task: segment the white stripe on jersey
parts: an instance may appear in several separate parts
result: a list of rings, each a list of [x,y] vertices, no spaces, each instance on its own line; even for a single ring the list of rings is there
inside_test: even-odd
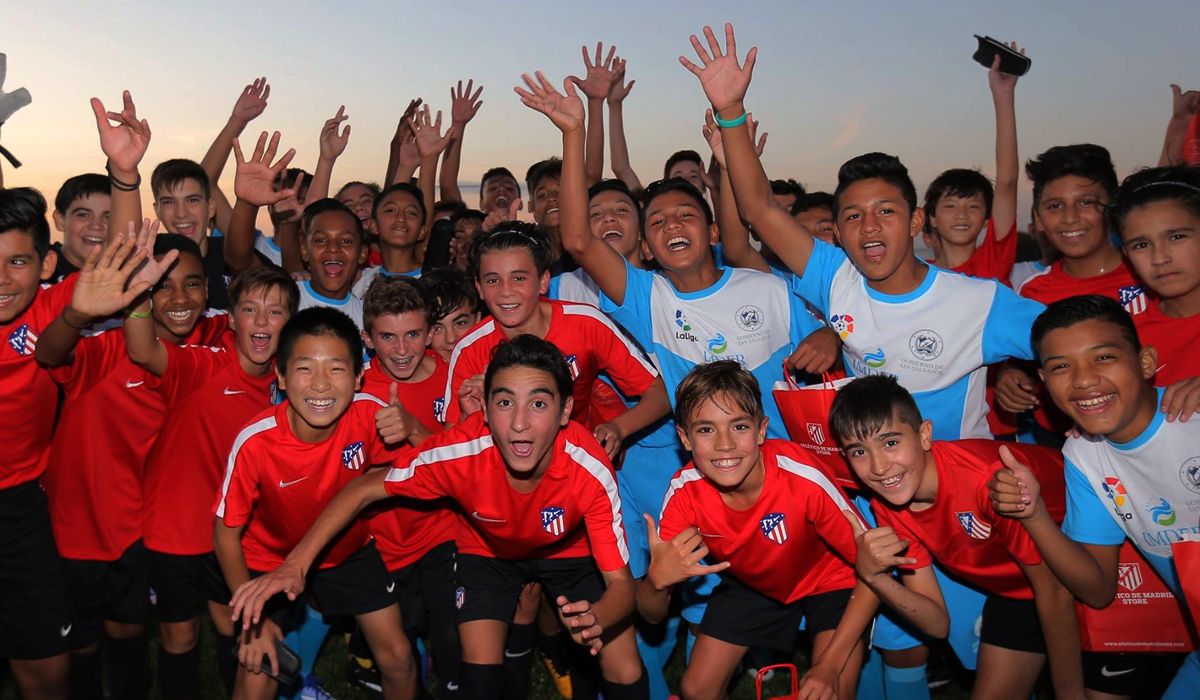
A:
[[[456,365],[462,350],[477,341],[489,335],[495,331],[495,318],[491,318],[476,329],[459,340],[452,353],[448,367],[447,378],[442,409],[437,418],[440,422],[445,423],[448,409],[452,400],[457,400],[457,397],[451,395],[452,387]]]
[[[475,456],[492,447],[493,443],[491,435],[487,435],[470,441],[445,445],[420,452],[406,467],[392,467],[388,472],[385,478],[386,482],[400,482],[408,480],[414,476],[416,467],[429,465],[439,462]]]
[[[669,483],[669,488],[664,497],[659,517],[659,521],[661,521],[669,501],[677,490],[681,489],[689,483],[703,478],[702,473],[694,467],[683,471]]]
[[[600,322],[616,337],[622,342],[627,349],[631,357],[635,358],[653,377],[659,376],[657,369],[644,357],[641,351],[609,317],[597,308],[587,304],[571,302],[560,302],[564,315],[586,316]]]
[[[612,528],[623,562],[627,565],[629,561],[629,552],[623,528],[620,498],[618,492],[618,487],[611,471],[584,449],[566,440],[565,445],[565,451],[570,458],[584,468],[601,484],[609,501],[612,515]]]
[[[812,482],[821,487],[842,511],[849,511],[856,514],[856,519],[864,530],[870,529],[850,506],[839,489],[819,470],[813,467],[797,462],[790,458],[778,454],[777,463],[780,468],[790,473]]]
[[[250,438],[259,433],[275,428],[277,423],[274,413],[244,428],[237,437],[228,459],[226,473],[222,485],[221,496],[216,513],[216,518],[223,518],[225,506],[225,501],[239,451]]]

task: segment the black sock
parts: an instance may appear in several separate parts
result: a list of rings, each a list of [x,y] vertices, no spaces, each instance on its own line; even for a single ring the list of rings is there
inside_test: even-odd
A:
[[[547,634],[539,629],[536,632],[537,645],[543,656],[549,659],[557,671],[561,674],[570,674],[569,648],[563,644],[564,635],[561,631],[553,634]]]
[[[460,666],[460,691],[464,697],[474,700],[499,700],[502,696],[502,691],[505,673],[505,667],[501,665],[485,664],[474,664],[463,662]]]
[[[591,655],[589,647],[577,644],[566,634],[556,635],[560,641],[565,641],[567,645],[564,650],[567,655],[571,671],[572,700],[595,700],[599,697],[601,688],[601,676],[597,658]]]
[[[536,623],[519,625],[510,625],[506,641],[505,657],[503,667],[503,697],[507,700],[522,700],[528,697],[533,658],[533,649]],[[476,697],[469,692],[464,692],[465,697],[471,698]],[[466,668],[465,662],[461,667]]]
[[[69,696],[71,700],[102,700],[103,696],[100,674],[100,655],[97,651],[90,653],[71,653],[70,658],[70,667],[69,674],[71,691]]]
[[[231,635],[228,636],[216,633],[216,656],[219,675],[228,693],[232,695],[235,684],[239,662],[234,652],[236,645],[235,637]]]
[[[200,683],[200,655],[198,647],[181,654],[171,654],[160,646],[158,654],[158,679],[163,700],[195,700],[199,699]]]
[[[138,635],[122,639],[107,639],[104,644],[106,656],[109,696],[113,698],[129,698],[133,700],[143,700],[148,697],[150,680],[149,675],[149,665],[147,657],[147,636],[143,633]]]
[[[648,700],[650,696],[648,676],[643,668],[641,677],[635,682],[628,684],[620,684],[605,680],[601,681],[606,700]]]

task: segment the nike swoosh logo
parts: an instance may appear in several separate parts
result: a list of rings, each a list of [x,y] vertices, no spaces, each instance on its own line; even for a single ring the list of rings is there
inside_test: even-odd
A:
[[[515,653],[509,652],[506,648],[505,653],[505,658],[520,658],[527,655],[531,653],[532,648],[520,653]]]
[[[1108,671],[1107,666],[1103,666],[1101,670],[1102,676],[1107,677],[1112,677],[1124,675],[1133,672],[1138,669],[1127,669],[1119,671]]]
[[[230,396],[231,395],[245,394],[247,392],[240,390],[235,391],[230,389],[228,387],[224,389],[224,395]]]
[[[283,489],[305,480],[309,477],[305,476],[298,479],[291,481],[285,482],[282,478],[279,482],[279,488]]]
[[[72,628],[72,624],[68,624],[60,629],[60,635],[63,637],[67,637],[70,632]]]
[[[393,580],[392,582],[390,582],[386,589],[388,593],[392,593],[394,590],[395,584]]]
[[[487,518],[480,515],[477,511],[473,511],[471,516],[483,522],[494,523],[504,523],[507,521],[503,519],[497,519]]]
[[[448,682],[446,686],[447,690],[452,691],[457,691],[459,688],[458,684],[450,682]]]
[[[139,381],[135,382],[131,380],[127,380],[126,385],[125,385],[127,389],[135,388],[143,385],[145,381]]]

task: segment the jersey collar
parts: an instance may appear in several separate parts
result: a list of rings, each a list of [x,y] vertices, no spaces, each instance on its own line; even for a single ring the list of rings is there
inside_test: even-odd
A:
[[[1116,443],[1106,438],[1106,442],[1115,448],[1122,451],[1130,451],[1140,447],[1149,441],[1156,433],[1165,420],[1165,414],[1156,408],[1151,423],[1144,429],[1142,433],[1132,440],[1125,443]],[[1156,388],[1156,406],[1160,406],[1162,401],[1164,390],[1163,388]]]
[[[893,304],[900,304],[909,302],[919,298],[931,287],[940,271],[936,266],[929,265],[923,261],[919,261],[926,266],[928,271],[924,279],[918,287],[908,293],[897,295],[892,295],[877,291],[870,286],[864,275],[862,280],[864,288],[871,299],[884,303]]]

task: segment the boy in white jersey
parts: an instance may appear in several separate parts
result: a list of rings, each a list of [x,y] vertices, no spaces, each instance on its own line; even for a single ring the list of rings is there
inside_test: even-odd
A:
[[[1159,359],[1154,347],[1141,347],[1132,319],[1116,300],[1097,295],[1071,297],[1051,304],[1032,326],[1032,339],[1039,358],[1039,373],[1056,405],[1077,423],[1081,436],[1069,438],[1064,446],[1067,492],[1067,513],[1061,529],[1048,517],[1039,484],[1024,464],[1006,460],[1006,469],[998,470],[988,487],[996,511],[1020,519],[1048,565],[1069,591],[1086,604],[1099,609],[1109,604],[1117,593],[1119,547],[1128,537],[1178,597],[1183,595],[1173,565],[1171,545],[1186,533],[1197,533],[1200,486],[1200,422],[1171,420],[1158,407],[1162,390],[1151,385]],[[1162,698],[1200,698],[1200,655],[1191,653]],[[1088,688],[1100,689],[1092,683],[1112,674],[1084,661]],[[1104,689],[1112,694],[1131,694],[1128,687]]]

